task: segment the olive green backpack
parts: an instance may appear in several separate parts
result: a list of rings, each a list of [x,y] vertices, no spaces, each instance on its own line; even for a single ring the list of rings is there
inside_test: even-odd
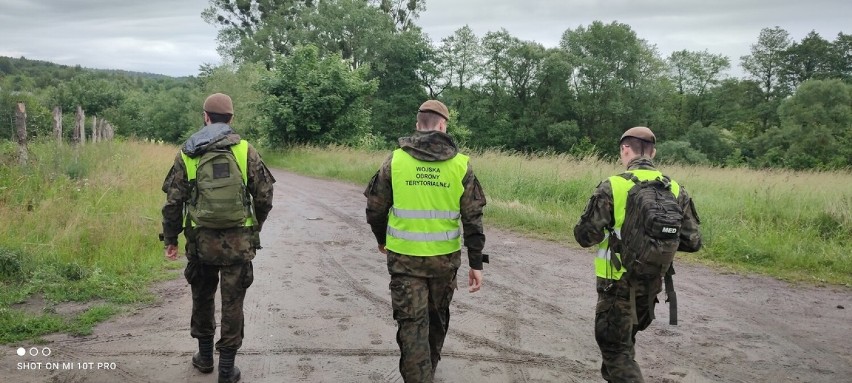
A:
[[[198,163],[195,180],[190,180],[191,188],[190,199],[187,205],[187,218],[198,227],[217,229],[224,229],[244,226],[247,219],[253,217],[251,197],[243,180],[243,176],[233,152],[227,148],[207,151],[198,158]]]

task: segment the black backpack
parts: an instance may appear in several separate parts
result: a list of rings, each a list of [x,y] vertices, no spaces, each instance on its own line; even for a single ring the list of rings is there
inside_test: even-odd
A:
[[[621,229],[620,251],[622,262],[627,270],[627,277],[636,280],[649,280],[664,276],[668,272],[678,248],[681,223],[684,215],[671,188],[671,181],[666,175],[652,180],[641,181],[632,173],[627,172],[620,175],[633,182],[634,186],[628,191],[625,216]]]

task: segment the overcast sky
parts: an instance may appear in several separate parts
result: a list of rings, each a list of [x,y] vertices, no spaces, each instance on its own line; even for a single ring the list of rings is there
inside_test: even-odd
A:
[[[564,31],[599,20],[605,23],[616,21],[630,25],[639,37],[655,45],[664,58],[677,49],[706,50],[728,56],[737,73],[740,56],[749,54],[750,46],[755,43],[762,27],[781,26],[797,41],[813,29],[832,42],[839,32],[852,33],[852,0],[513,0],[426,0],[427,9],[416,23],[436,42],[467,23],[480,38],[487,32],[504,28],[520,39],[537,41],[548,47],[556,46]],[[120,69],[178,76],[197,74],[199,66],[205,63],[217,64],[221,62],[216,50],[216,28],[201,21],[200,12],[209,5],[207,0],[0,0],[0,56],[24,57],[69,65],[80,65],[93,68]]]

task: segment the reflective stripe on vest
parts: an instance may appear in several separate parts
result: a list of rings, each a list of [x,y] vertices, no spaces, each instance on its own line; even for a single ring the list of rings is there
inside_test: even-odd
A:
[[[244,185],[247,185],[247,178],[248,142],[245,140],[241,140],[238,144],[232,145],[230,149],[234,156],[241,173]],[[181,154],[187,173],[187,180],[191,181],[195,179],[199,160],[201,156],[193,158],[188,156],[181,150]],[[244,226],[253,226],[253,218],[248,217]],[[193,226],[196,226],[193,221]]]
[[[423,210],[405,210],[394,207],[392,209],[392,213],[398,217],[403,218],[419,218],[430,219],[434,218],[455,219],[460,219],[460,212],[445,211]]]
[[[410,241],[425,242],[450,240],[459,238],[461,234],[460,230],[436,233],[421,233],[401,231],[388,226],[388,235],[394,237]]]
[[[627,195],[629,191],[635,184],[619,175],[609,177],[613,198],[614,231],[620,238],[620,231],[625,219],[626,209]],[[621,269],[615,270],[610,260],[612,255],[608,247],[608,235],[599,245],[597,255],[595,259],[595,272],[597,277],[616,280],[620,279],[626,270],[622,264]],[[641,181],[651,180],[662,177],[662,173],[655,170],[636,169],[627,171],[634,175]],[[679,193],[679,186],[673,179],[671,182],[671,190],[677,199]],[[620,254],[614,254],[621,261]]]
[[[394,206],[389,210],[386,243],[386,248],[398,254],[414,256],[434,256],[452,253],[461,249],[460,200],[465,188],[461,183],[467,171],[469,157],[459,154],[448,160],[432,162],[418,160],[401,149],[397,149],[393,154],[391,165],[391,177]]]

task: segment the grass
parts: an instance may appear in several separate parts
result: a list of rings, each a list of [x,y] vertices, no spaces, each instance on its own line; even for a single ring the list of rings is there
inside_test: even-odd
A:
[[[684,186],[693,197],[702,222],[704,248],[696,254],[680,254],[681,258],[744,272],[756,272],[791,281],[803,281],[817,284],[852,285],[852,175],[848,172],[807,172],[718,168],[673,165],[661,167],[663,171]],[[487,151],[472,154],[472,163],[488,197],[485,218],[487,224],[515,230],[541,238],[576,245],[571,231],[596,185],[606,177],[623,171],[620,165],[595,158],[578,159],[562,155],[529,155]],[[389,153],[356,150],[340,147],[321,148],[297,147],[282,151],[270,151],[263,154],[270,165],[309,175],[338,179],[365,185]]]
[[[0,343],[36,340],[43,335],[59,331],[79,335],[89,334],[95,324],[119,312],[125,304],[149,301],[152,297],[148,289],[151,283],[175,275],[167,270],[178,266],[164,262],[156,233],[160,231],[160,208],[165,198],[159,188],[176,152],[175,147],[133,142],[102,142],[77,148],[48,142],[30,144],[29,164],[19,165],[16,159],[17,148],[8,142],[0,144],[0,220],[12,224],[0,225],[0,237],[4,239],[0,247]],[[34,297],[40,297],[52,307],[66,302],[102,302],[96,305],[89,304],[74,314],[57,314],[47,306],[43,311],[21,308]]]

